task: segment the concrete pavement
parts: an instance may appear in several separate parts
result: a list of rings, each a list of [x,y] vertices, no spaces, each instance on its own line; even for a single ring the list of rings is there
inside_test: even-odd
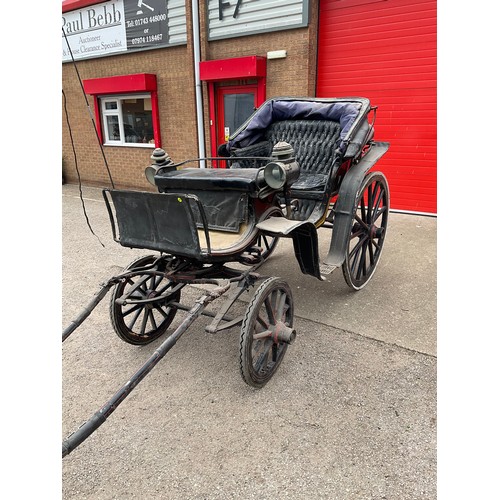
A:
[[[63,460],[63,498],[68,499],[156,498],[165,499],[327,498],[332,499],[434,499],[436,493],[436,218],[391,213],[389,230],[381,262],[372,281],[362,290],[354,293],[345,285],[341,270],[335,270],[324,283],[300,273],[289,240],[281,241],[274,255],[259,271],[286,279],[293,292],[298,336],[274,378],[262,390],[254,391],[244,384],[238,372],[238,329],[212,336],[203,331],[207,321],[201,318],[95,434]],[[63,345],[63,438],[91,416],[135,372],[162,340],[138,349],[122,342],[111,329],[107,298]],[[76,185],[63,185],[63,327],[78,314],[103,282],[145,251],[126,249],[112,241],[106,210],[98,188],[83,188],[89,219],[104,248],[86,226]],[[329,243],[327,230],[320,230],[320,245],[324,256]],[[190,287],[183,295],[183,301],[195,301],[200,291]],[[243,312],[245,299],[236,306]],[[181,320],[179,313],[173,326]]]

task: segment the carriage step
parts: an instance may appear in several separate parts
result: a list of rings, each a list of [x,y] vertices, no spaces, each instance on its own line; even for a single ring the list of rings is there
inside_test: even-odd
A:
[[[336,268],[338,266],[333,265],[329,265],[325,263],[321,263],[320,266],[320,271],[321,275],[328,275],[332,273]]]
[[[253,247],[249,249],[240,256],[240,261],[245,263],[248,265],[253,265],[258,263],[262,260],[260,256],[263,250]]]

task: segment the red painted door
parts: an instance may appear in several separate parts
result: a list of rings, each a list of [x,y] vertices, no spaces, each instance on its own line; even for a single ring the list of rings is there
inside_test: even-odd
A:
[[[386,174],[390,187],[392,208],[411,212],[436,214],[437,209],[437,0],[320,0],[317,96],[324,97],[360,96],[369,98],[372,104],[379,107],[375,127],[375,140],[391,142],[391,148],[375,167]]]
[[[217,104],[216,115],[217,145],[221,144],[228,141],[230,135],[234,133],[254,111],[257,106],[257,85],[242,85],[240,86],[230,86],[218,87],[216,91],[216,100]]]

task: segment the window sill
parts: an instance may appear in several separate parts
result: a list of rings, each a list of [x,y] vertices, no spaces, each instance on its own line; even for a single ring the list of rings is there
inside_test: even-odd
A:
[[[151,144],[147,143],[146,144],[142,143],[128,143],[124,144],[120,143],[104,143],[103,146],[122,147],[144,148],[152,148],[154,149],[156,147],[155,144]]]

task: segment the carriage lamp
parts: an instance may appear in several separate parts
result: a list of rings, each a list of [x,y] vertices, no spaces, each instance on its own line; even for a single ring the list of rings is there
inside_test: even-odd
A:
[[[267,185],[274,190],[278,190],[282,188],[286,185],[289,185],[298,179],[300,172],[299,166],[295,159],[294,151],[291,145],[282,141],[275,144],[272,151],[271,156],[274,159],[264,167],[264,179]]]
[[[175,167],[169,169],[165,168],[174,164],[174,163],[167,153],[161,148],[155,148],[150,158],[154,162],[145,169],[145,175],[148,182],[154,186],[156,186],[154,178],[158,170],[162,169],[171,170],[175,170]]]

